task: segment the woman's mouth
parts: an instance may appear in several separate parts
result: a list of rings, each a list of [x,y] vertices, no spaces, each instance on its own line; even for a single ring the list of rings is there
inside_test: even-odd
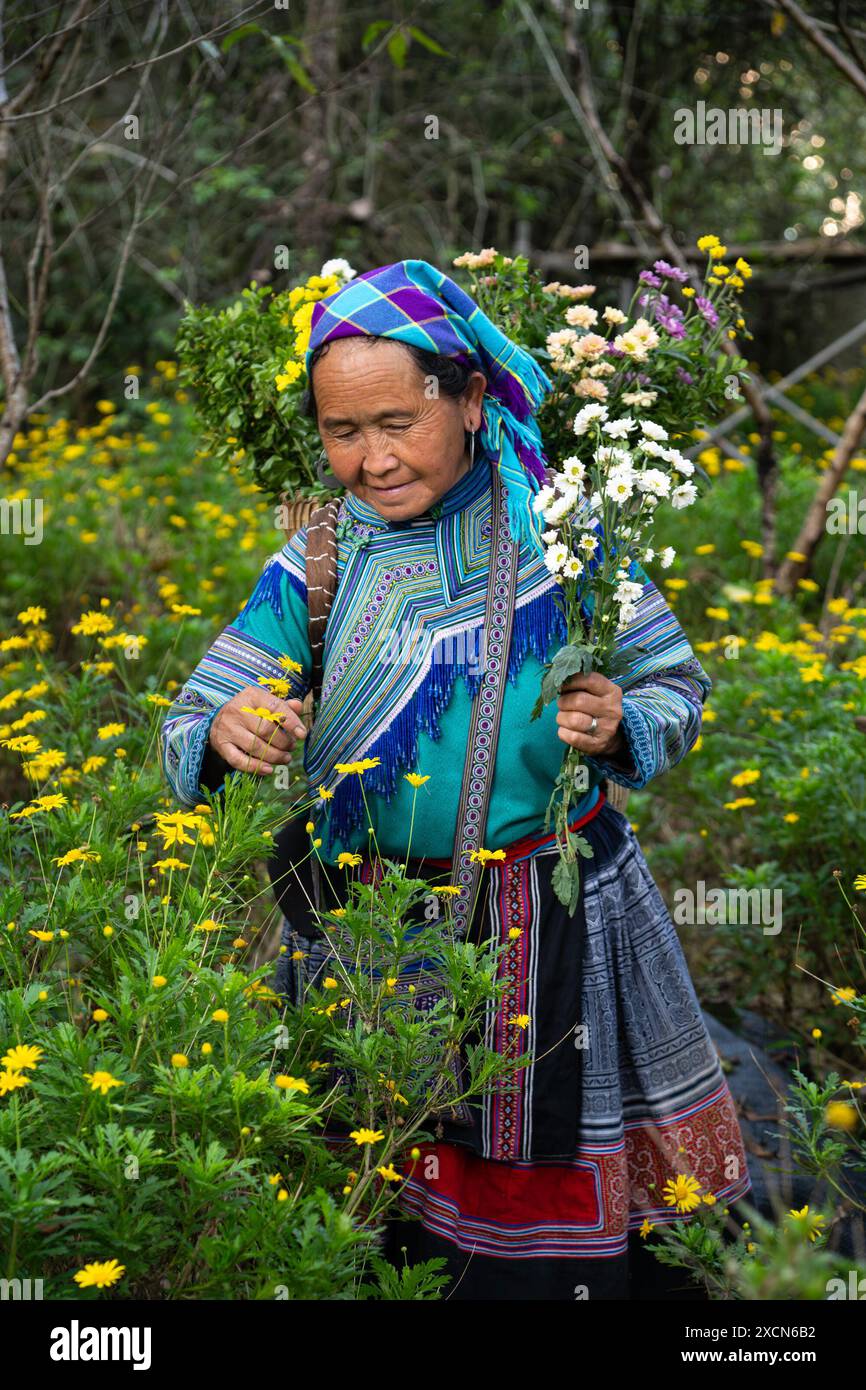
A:
[[[408,488],[412,486],[415,480],[411,480],[401,484],[390,486],[371,485],[370,490],[383,500],[398,496],[404,493]]]

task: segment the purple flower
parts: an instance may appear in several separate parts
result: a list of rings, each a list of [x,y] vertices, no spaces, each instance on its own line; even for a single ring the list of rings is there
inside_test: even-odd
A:
[[[719,324],[719,317],[711,301],[707,298],[703,296],[696,296],[695,300],[695,304],[701,315],[710,326],[714,328]]]
[[[667,295],[662,293],[654,297],[647,295],[640,296],[638,301],[641,305],[649,303],[649,316],[672,337],[680,339],[685,336],[685,330],[682,326],[683,318],[682,310],[677,305],[672,305]]]
[[[671,265],[665,261],[660,259],[655,262],[653,268],[660,275],[674,280],[678,283],[685,283],[688,278],[687,274],[678,268]]]
[[[671,306],[666,310],[659,310],[656,315],[656,323],[673,338],[680,339],[686,336],[686,331],[682,321],[682,316],[675,306]]]
[[[694,379],[690,373],[677,365],[676,372],[681,381],[690,386],[694,384]]]
[[[639,273],[639,281],[652,287],[657,288],[661,287],[661,280],[649,270],[645,270]]]

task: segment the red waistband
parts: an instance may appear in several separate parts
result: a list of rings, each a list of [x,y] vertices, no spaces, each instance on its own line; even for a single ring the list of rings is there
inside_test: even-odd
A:
[[[524,836],[505,847],[505,859],[493,861],[495,863],[510,863],[535,850],[555,844],[556,832],[552,830],[549,834],[537,833]],[[581,828],[598,814],[606,800],[606,794],[599,788],[598,800],[594,806],[580,817],[569,823],[569,828],[573,832]],[[452,862],[450,858],[439,858],[425,857],[424,863],[437,867],[450,868]]]

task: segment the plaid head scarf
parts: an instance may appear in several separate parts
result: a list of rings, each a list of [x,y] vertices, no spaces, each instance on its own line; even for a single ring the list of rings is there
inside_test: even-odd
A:
[[[540,520],[532,510],[532,498],[545,481],[543,445],[535,414],[552,383],[528,352],[503,334],[468,294],[444,273],[422,260],[403,260],[362,273],[314,305],[306,366],[309,374],[311,353],[321,344],[341,337],[364,335],[393,339],[455,359],[488,377],[482,402],[481,445],[498,470],[505,490],[512,537],[533,541],[541,551]]]

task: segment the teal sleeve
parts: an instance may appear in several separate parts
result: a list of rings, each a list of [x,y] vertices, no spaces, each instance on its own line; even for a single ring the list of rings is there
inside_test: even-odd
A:
[[[693,745],[701,729],[703,706],[713,684],[694,652],[672,609],[643,569],[635,563],[631,578],[643,583],[643,594],[637,599],[635,616],[617,635],[616,649],[633,648],[627,671],[616,679],[623,689],[622,729],[627,748],[616,758],[587,759],[605,778],[637,790],[681,760]]]
[[[229,767],[209,745],[210,727],[219,709],[241,690],[271,680],[286,680],[288,688],[281,698],[302,699],[310,687],[312,667],[303,561],[304,535],[297,536],[269,560],[252,594],[235,620],[224,629],[198,663],[167,712],[160,734],[160,758],[166,780],[179,803],[190,806],[201,800],[203,789],[218,791]]]

